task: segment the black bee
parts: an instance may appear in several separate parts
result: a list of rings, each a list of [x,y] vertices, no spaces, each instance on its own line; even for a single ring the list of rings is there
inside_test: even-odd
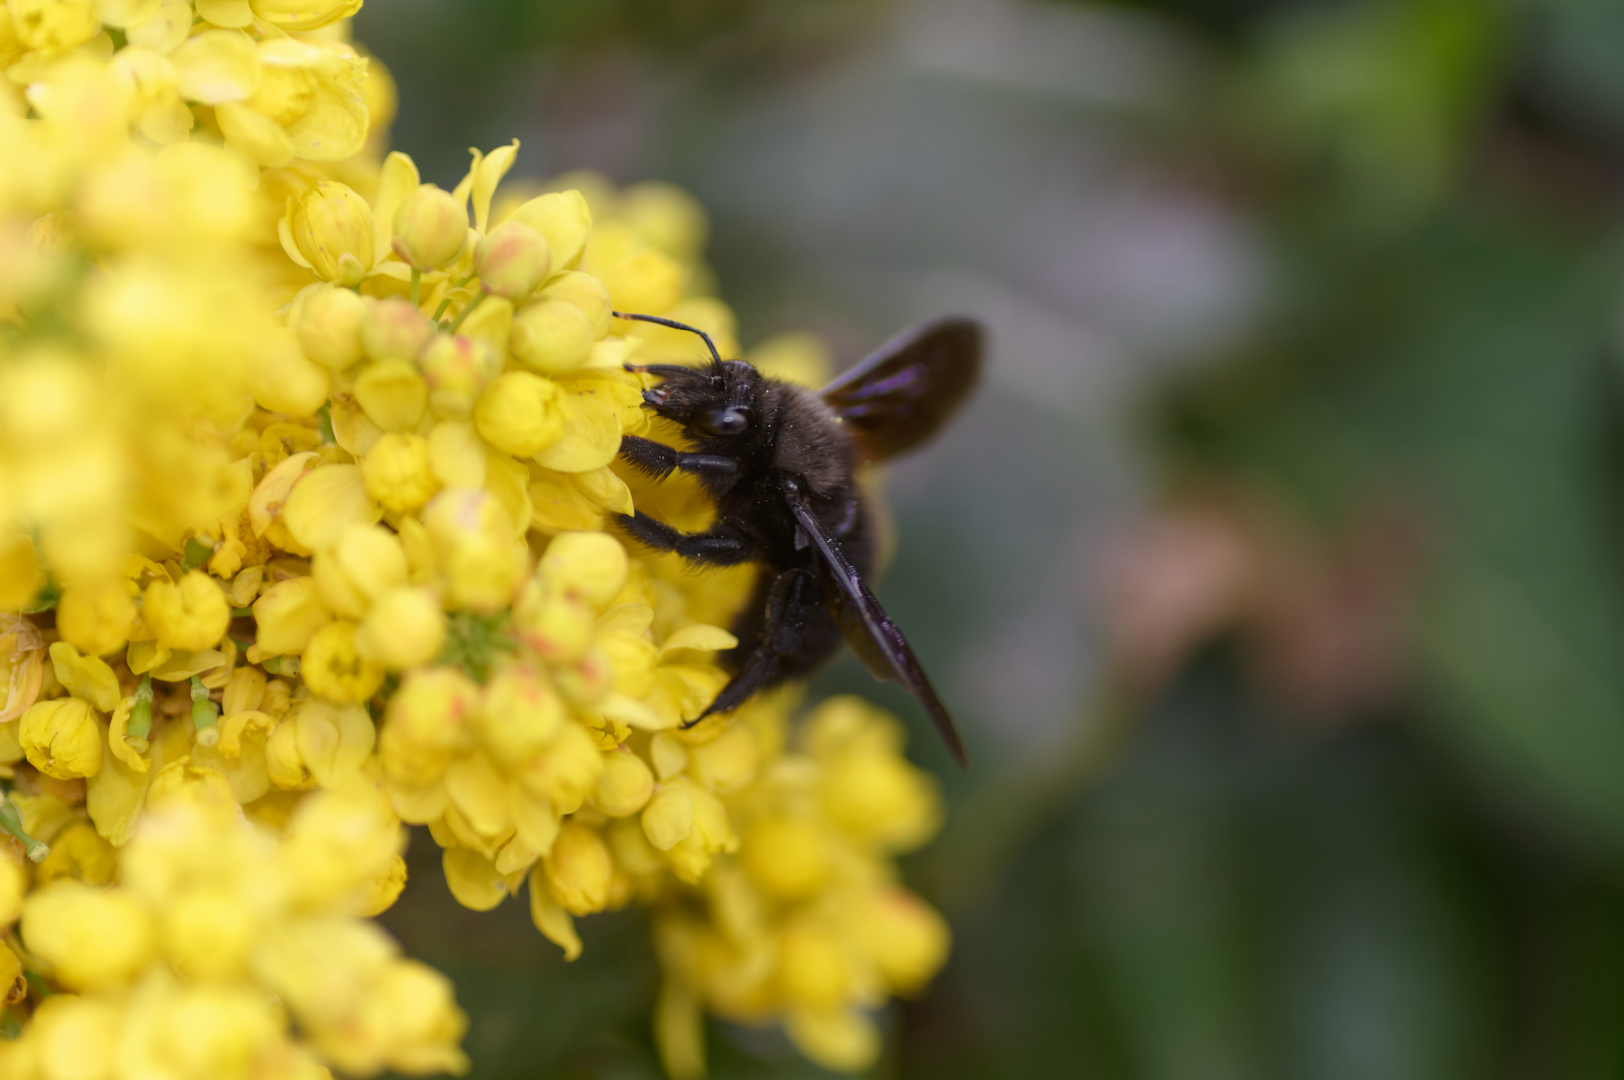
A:
[[[656,375],[663,381],[643,394],[645,406],[680,425],[695,448],[684,452],[646,438],[623,436],[619,455],[635,468],[657,479],[679,470],[694,474],[717,503],[716,521],[703,533],[684,534],[642,512],[619,516],[626,531],[649,547],[675,553],[696,564],[721,567],[756,561],[765,567],[751,599],[732,629],[741,644],[721,658],[733,677],[699,718],[733,710],[754,694],[810,672],[845,639],[877,679],[894,678],[920,699],[959,764],[968,764],[962,742],[947,711],[904,638],[865,583],[875,560],[873,520],[854,483],[856,468],[908,451],[932,435],[970,393],[979,375],[983,331],[973,320],[948,317],[902,332],[819,393],[766,377],[744,361],[723,361],[705,332],[665,318],[616,312],[616,316],[698,333],[714,358],[709,366],[627,365],[628,370]]]

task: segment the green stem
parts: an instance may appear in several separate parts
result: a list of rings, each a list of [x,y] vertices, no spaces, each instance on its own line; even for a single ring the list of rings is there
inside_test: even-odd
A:
[[[415,268],[411,270],[410,285],[410,301],[414,307],[420,307],[420,297],[421,271]]]
[[[152,724],[152,706],[154,699],[151,674],[147,673],[142,676],[142,680],[135,693],[135,702],[125,729],[125,738],[130,739],[145,739],[149,736]]]
[[[199,745],[212,748],[218,741],[219,735],[217,726],[218,710],[209,695],[209,690],[203,686],[199,675],[192,675],[190,681],[191,685],[190,694],[192,701],[191,718],[197,733],[196,737]]]
[[[453,298],[449,290],[447,294],[442,300],[438,306],[432,317],[432,321],[438,322],[441,317],[450,305]],[[461,288],[473,279],[475,275],[471,274],[456,282],[453,288]]]
[[[454,335],[462,324],[480,304],[488,294],[482,292],[468,303],[450,326],[448,332]]]
[[[50,850],[48,845],[30,836],[24,828],[19,810],[16,805],[8,798],[0,801],[0,828],[18,839],[24,846],[29,859],[36,863],[43,861],[48,855]]]

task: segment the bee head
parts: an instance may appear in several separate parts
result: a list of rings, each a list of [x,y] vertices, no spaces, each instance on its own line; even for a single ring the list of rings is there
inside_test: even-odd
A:
[[[741,361],[726,361],[695,368],[672,365],[627,365],[628,370],[653,374],[663,379],[660,384],[643,392],[644,406],[683,426],[687,434],[694,439],[727,439],[746,434],[756,428],[759,419],[756,408],[761,378],[752,366]]]

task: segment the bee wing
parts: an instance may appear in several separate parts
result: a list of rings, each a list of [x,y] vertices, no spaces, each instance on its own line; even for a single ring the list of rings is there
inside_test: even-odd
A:
[[[836,537],[812,511],[794,478],[786,477],[781,481],[787,502],[800,525],[821,554],[831,575],[842,591],[836,602],[840,624],[849,644],[878,679],[888,675],[912,692],[924,705],[932,721],[957,762],[967,768],[969,760],[956,727],[900,630],[896,627],[843,552]]]
[[[897,335],[821,391],[824,400],[842,420],[851,433],[862,463],[876,462],[906,452],[927,439],[959,407],[979,378],[984,335],[979,323],[964,317],[950,317],[920,324]]]

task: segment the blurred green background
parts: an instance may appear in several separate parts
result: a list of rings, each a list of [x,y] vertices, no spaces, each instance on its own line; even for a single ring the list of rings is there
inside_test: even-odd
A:
[[[908,864],[909,879],[953,920],[956,952],[927,997],[892,1010],[884,1078],[1377,1078],[1624,1077],[1624,594],[1620,587],[1624,221],[1624,5],[1614,0],[921,0],[369,0],[356,30],[402,85],[394,142],[446,187],[466,169],[466,148],[523,139],[516,176],[596,168],[621,183],[662,177],[692,190],[712,216],[711,262],[748,345],[786,329],[819,331],[848,363],[910,321],[956,309],[988,323],[993,349],[983,392],[940,442],[890,470],[900,549],[879,590],[959,717],[978,764],[958,773],[910,700],[843,659],[814,690],[869,693],[909,720],[914,758],[941,774],[953,811],[943,836]],[[388,921],[411,949],[456,977],[477,1077],[658,1077],[647,1029],[656,971],[636,914],[587,919],[585,959],[567,968],[513,902],[486,916],[455,907],[422,840],[413,846],[415,885]],[[773,1033],[712,1026],[715,1077],[818,1077]]]

